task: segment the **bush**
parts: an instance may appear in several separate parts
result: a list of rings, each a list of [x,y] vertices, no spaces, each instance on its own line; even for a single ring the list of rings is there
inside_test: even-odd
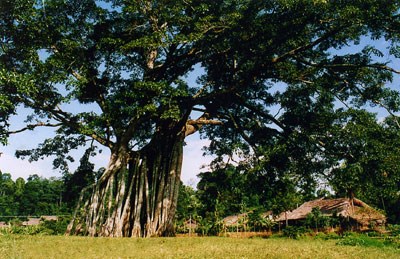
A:
[[[387,229],[390,233],[391,236],[399,237],[400,239],[400,225],[395,225],[389,224],[387,227]]]
[[[339,245],[352,246],[374,247],[382,248],[385,247],[391,247],[400,248],[400,243],[397,242],[396,239],[392,238],[388,238],[382,239],[374,238],[361,234],[352,233],[352,234],[347,233],[347,235],[343,236],[344,237],[335,244]]]
[[[59,217],[57,221],[45,221],[40,224],[46,231],[48,233],[54,235],[61,235],[65,234],[65,232],[69,223],[71,219],[70,217]]]
[[[10,234],[27,235],[50,234],[44,227],[40,225],[28,226],[15,226],[15,225],[10,227],[9,232]]]
[[[10,227],[0,228],[0,234],[5,235],[11,234],[24,235],[63,235],[65,232],[70,220],[70,217],[61,217],[56,221],[42,221],[39,225],[27,226],[23,226],[21,221],[19,220],[12,221]]]
[[[364,239],[357,237],[344,237],[344,238],[337,242],[336,244],[338,245],[355,246],[364,246],[365,244],[365,243]]]
[[[291,238],[296,239],[300,237],[306,235],[304,234],[310,233],[310,230],[308,228],[304,227],[290,226],[288,226],[282,230],[283,236]]]
[[[329,240],[337,239],[342,238],[336,233],[328,233],[326,234],[322,232],[318,232],[320,233],[317,233],[315,237],[316,239]]]

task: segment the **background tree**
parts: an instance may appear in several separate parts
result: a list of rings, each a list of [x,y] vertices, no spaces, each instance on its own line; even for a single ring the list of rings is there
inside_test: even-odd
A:
[[[54,178],[50,178],[48,179],[39,177],[39,176],[34,174],[34,175],[29,176],[24,187],[24,191],[20,199],[20,210],[18,215],[31,216],[53,215],[57,215],[62,214],[66,210],[62,203],[62,195],[64,187],[62,180]]]
[[[388,117],[382,122],[378,122],[375,115],[364,111],[350,111],[351,116],[343,116],[347,119],[340,120],[337,126],[341,128],[337,133],[332,144],[336,147],[331,149],[336,157],[337,166],[330,170],[328,178],[337,195],[352,198],[356,196],[369,204],[386,211],[390,222],[398,221],[399,217],[397,206],[400,199],[399,193],[400,189],[399,183],[400,177],[400,171],[397,161],[400,159],[399,138],[400,129],[396,123],[396,118],[392,117]]]
[[[64,184],[63,201],[67,203],[67,207],[71,208],[75,208],[78,202],[81,193],[83,189],[89,186],[94,184],[98,179],[102,173],[103,169],[101,169],[97,172],[94,171],[94,164],[89,161],[91,156],[95,155],[93,146],[92,148],[87,149],[84,154],[82,158],[80,159],[80,163],[77,169],[74,173],[64,173],[63,180],[64,180]]]
[[[188,220],[190,216],[193,220],[194,219],[199,215],[198,211],[200,206],[200,202],[198,199],[196,190],[189,186],[185,185],[181,183],[180,187],[179,196],[179,202],[177,203],[176,220],[181,221]]]
[[[14,195],[15,191],[15,184],[11,178],[11,175],[7,173],[2,173],[0,170],[0,216],[9,216],[16,215],[18,212],[18,203],[16,203],[16,199]]]
[[[251,197],[252,192],[249,192],[248,187],[247,175],[242,172],[242,173],[233,166],[230,165],[224,168],[211,172],[207,172],[199,174],[200,181],[197,186],[197,194],[202,205],[200,213],[204,218],[207,212],[213,212],[218,210],[221,217],[223,217],[235,214],[240,213],[244,204],[248,208],[256,207],[259,206],[257,196]]]
[[[108,167],[87,195],[87,199],[77,211],[68,232],[80,232],[94,236],[150,236],[171,234],[179,189],[184,138],[200,130],[212,141],[208,151],[218,157],[214,164],[224,164],[227,158],[255,156],[269,158],[263,147],[277,145],[289,149],[289,161],[308,161],[310,157],[317,158],[329,131],[338,102],[357,108],[372,101],[394,111],[398,110],[397,93],[384,86],[399,72],[374,58],[387,52],[398,58],[399,4],[395,1],[381,1],[373,0],[348,2],[338,1],[244,1],[240,0],[210,1],[189,0],[180,2],[139,0],[135,1],[70,1],[56,0],[38,1],[4,1],[0,13],[1,38],[0,59],[1,141],[5,142],[9,134],[46,126],[56,128],[56,136],[45,141],[38,149],[18,153],[34,160],[42,156],[56,155],[55,167],[66,168],[65,160],[72,160],[66,153],[93,140],[111,151]],[[9,116],[16,113],[19,106],[27,107],[33,113],[26,118],[27,127],[13,130],[8,123]],[[359,44],[363,40],[384,39],[387,43],[382,50],[375,46],[360,46],[361,50],[347,52],[343,47]],[[190,85],[182,79],[198,65],[205,71],[196,84]],[[298,179],[313,179],[315,171],[298,170]],[[81,104],[79,111],[72,107]]]
[[[65,214],[72,209],[66,207],[62,200],[62,194],[64,190],[64,183],[62,180],[53,177],[48,179],[40,177],[37,175],[30,175],[26,181],[22,178],[17,178],[15,182],[12,179],[10,174],[0,172],[0,220],[4,221],[8,221],[15,217],[28,216],[61,215]]]

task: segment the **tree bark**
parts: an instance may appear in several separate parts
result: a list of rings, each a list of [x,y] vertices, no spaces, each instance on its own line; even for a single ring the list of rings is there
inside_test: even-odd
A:
[[[133,152],[122,146],[113,150],[107,170],[96,184],[82,191],[81,198],[74,215],[67,229],[66,234],[82,234],[92,236],[125,237],[136,237],[169,236],[174,234],[173,221],[176,209],[182,164],[184,133],[180,134],[170,134],[166,135],[160,134],[156,137],[142,150]]]

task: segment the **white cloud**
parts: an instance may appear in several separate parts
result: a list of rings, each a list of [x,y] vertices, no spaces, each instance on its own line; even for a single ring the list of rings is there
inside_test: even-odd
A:
[[[53,170],[51,162],[47,160],[41,160],[34,162],[30,163],[29,161],[25,160],[18,159],[14,156],[7,153],[3,153],[0,158],[0,171],[4,173],[10,173],[14,180],[20,177],[25,179],[29,177],[29,175],[37,174],[37,175],[45,177],[58,176],[56,177],[62,176],[57,171]]]

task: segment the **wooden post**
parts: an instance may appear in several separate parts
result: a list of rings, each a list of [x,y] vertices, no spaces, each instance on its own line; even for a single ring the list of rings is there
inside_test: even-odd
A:
[[[192,223],[191,215],[190,213],[189,226],[189,237],[191,237],[191,233]]]

